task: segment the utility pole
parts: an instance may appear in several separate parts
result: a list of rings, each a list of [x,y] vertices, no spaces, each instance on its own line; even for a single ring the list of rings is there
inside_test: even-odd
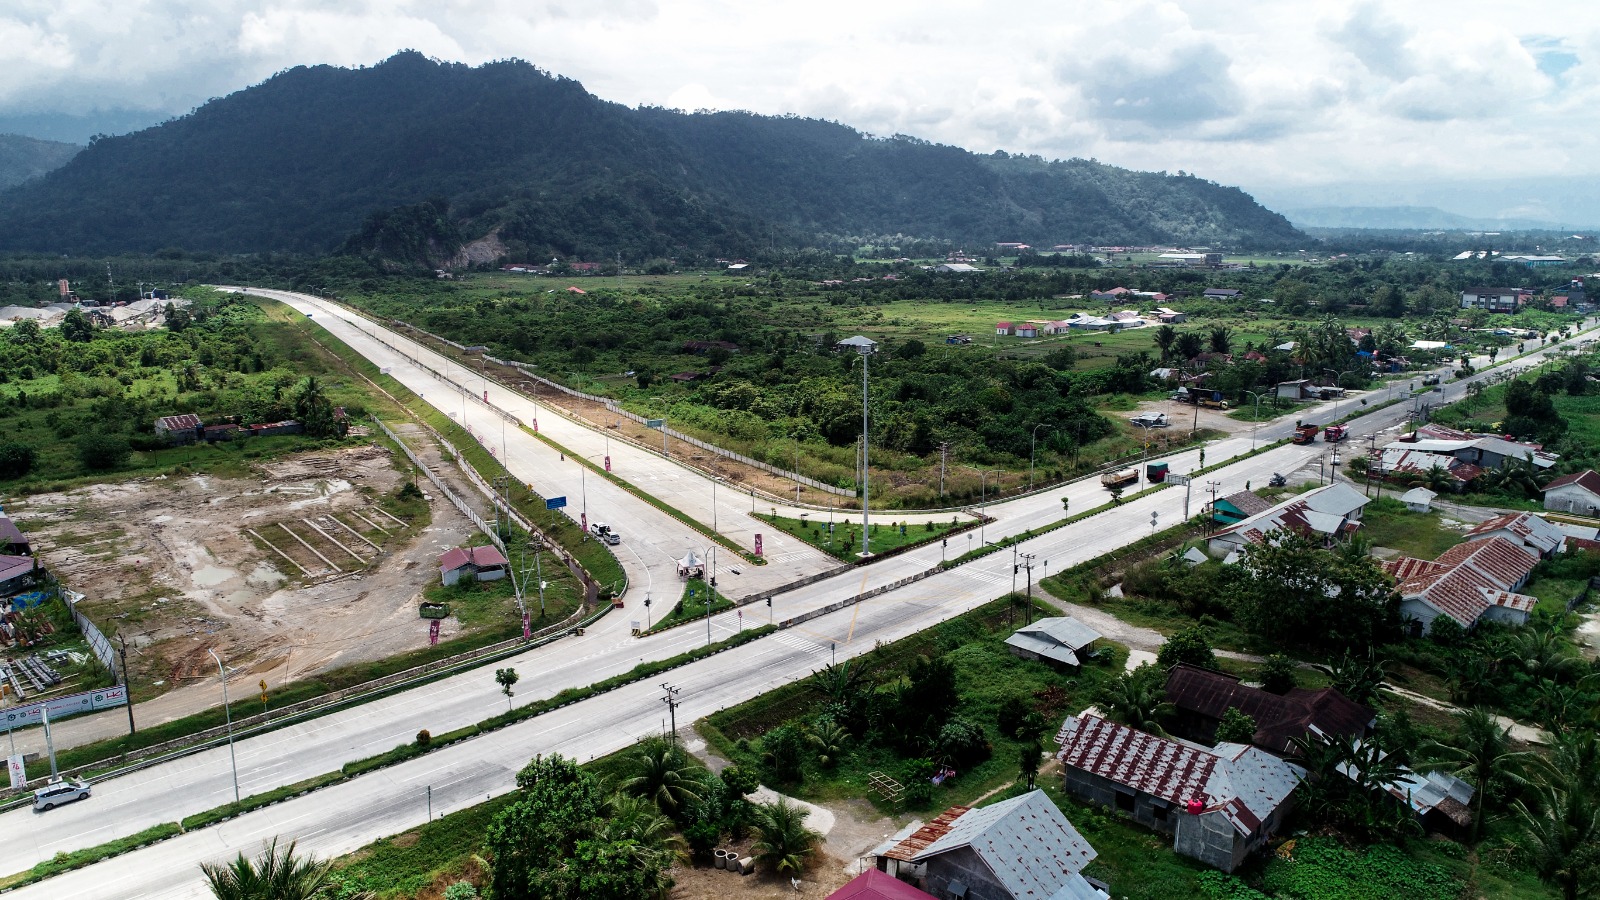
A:
[[[1210,510],[1212,511],[1212,515],[1208,517],[1205,527],[1205,531],[1209,534],[1214,521],[1215,509],[1215,504],[1220,486],[1220,481],[1207,481],[1207,489],[1211,496]]]
[[[949,445],[948,441],[939,443],[939,448],[941,456],[940,461],[940,472],[939,491],[941,499],[945,496],[945,478]]]
[[[119,632],[117,636],[119,644],[119,652],[121,663],[123,684],[126,700],[130,735],[135,734],[136,730],[132,707],[131,684],[129,680],[126,658],[126,643],[125,636]]]
[[[1025,553],[1020,555],[1027,572],[1027,600],[1025,608],[1025,624],[1031,624],[1031,590],[1032,586],[1031,569],[1032,561],[1036,558],[1036,554]]]
[[[671,740],[675,745],[676,739],[675,710],[681,704],[678,699],[679,689],[668,683],[663,683],[662,687],[666,695],[663,699],[668,706],[671,719]]]

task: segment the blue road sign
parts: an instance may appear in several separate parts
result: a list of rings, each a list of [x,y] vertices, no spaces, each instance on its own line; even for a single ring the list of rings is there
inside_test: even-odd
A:
[[[567,505],[567,499],[565,496],[546,498],[546,506],[547,510],[553,510],[563,508]]]
[[[645,423],[647,427],[654,429],[661,429],[665,424],[663,419],[647,419]]]

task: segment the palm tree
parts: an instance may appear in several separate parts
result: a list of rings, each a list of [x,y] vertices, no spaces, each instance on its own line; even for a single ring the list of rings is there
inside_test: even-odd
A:
[[[1365,657],[1354,657],[1346,650],[1339,659],[1327,665],[1316,665],[1315,668],[1330,676],[1334,687],[1350,699],[1359,704],[1370,705],[1381,693],[1390,687],[1386,680],[1386,660],[1379,658],[1370,647]]]
[[[619,787],[622,792],[654,802],[657,807],[665,816],[675,817],[681,813],[686,805],[701,800],[703,785],[698,770],[679,747],[661,738],[651,738],[641,742],[634,758],[634,775],[624,780]]]
[[[834,767],[845,750],[845,745],[850,736],[846,730],[831,719],[823,721],[807,735],[807,740],[817,752],[817,762],[824,768]]]
[[[790,803],[781,796],[774,801],[757,805],[753,811],[758,838],[751,847],[757,859],[777,872],[799,873],[805,866],[806,859],[822,836],[817,832],[805,827],[804,823],[810,812],[799,805]]]
[[[1225,325],[1220,325],[1212,328],[1209,334],[1209,343],[1211,352],[1219,354],[1226,354],[1230,352],[1233,333],[1231,328]]]
[[[1513,750],[1508,726],[1502,726],[1495,715],[1480,706],[1457,712],[1458,729],[1454,744],[1434,744],[1430,755],[1451,769],[1451,773],[1472,781],[1476,789],[1473,799],[1473,818],[1470,839],[1475,844],[1480,830],[1486,797],[1498,784],[1507,783],[1517,785],[1527,783],[1520,769],[1533,756],[1529,752]]]
[[[1531,807],[1520,798],[1512,804],[1512,813],[1519,832],[1515,840],[1518,847],[1527,857],[1541,878],[1559,887],[1565,900],[1578,900],[1582,879],[1594,863],[1596,837],[1600,832],[1600,810],[1591,797],[1560,790],[1542,791],[1538,803]]]
[[[1164,735],[1165,731],[1159,720],[1174,712],[1175,706],[1165,700],[1165,692],[1155,669],[1146,663],[1131,673],[1124,673],[1106,684],[1097,698],[1097,703],[1107,717],[1130,727],[1156,735]]]
[[[1163,363],[1167,361],[1178,338],[1178,331],[1170,325],[1162,325],[1153,332],[1153,340],[1160,353],[1160,358]]]
[[[294,841],[280,850],[275,837],[253,861],[240,852],[236,859],[225,865],[202,863],[201,869],[216,900],[308,900],[318,894],[326,882],[332,865],[331,861],[319,861],[313,857],[296,857]]]
[[[1574,677],[1585,667],[1582,658],[1568,651],[1559,627],[1555,621],[1543,620],[1508,636],[1505,643],[1507,655],[1511,661],[1539,680],[1559,681]]]

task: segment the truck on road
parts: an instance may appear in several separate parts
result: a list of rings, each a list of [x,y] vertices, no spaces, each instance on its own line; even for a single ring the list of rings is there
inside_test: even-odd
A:
[[[1293,444],[1302,445],[1313,443],[1320,430],[1320,426],[1313,424],[1298,424],[1291,439]]]
[[[1348,430],[1346,426],[1340,425],[1329,425],[1323,431],[1323,441],[1330,443],[1336,443],[1345,440],[1348,435]]]
[[[1107,473],[1101,476],[1102,486],[1108,489],[1125,486],[1137,483],[1139,479],[1139,472],[1137,468],[1129,468]]]

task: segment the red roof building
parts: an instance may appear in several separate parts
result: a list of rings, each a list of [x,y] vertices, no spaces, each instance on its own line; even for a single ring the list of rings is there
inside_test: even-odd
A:
[[[828,896],[825,900],[937,900],[933,896],[915,887],[876,869],[869,869]]]
[[[496,580],[505,576],[509,562],[497,547],[488,545],[472,547],[457,547],[446,552],[438,559],[442,584],[454,585],[464,576],[479,581]]]
[[[1593,470],[1584,471],[1559,477],[1548,483],[1544,490],[1544,509],[1558,511],[1591,517],[1600,516],[1600,474]]]
[[[1537,601],[1531,596],[1518,593],[1540,560],[1535,551],[1499,535],[1470,540],[1449,549],[1433,561],[1404,557],[1384,564],[1384,569],[1396,578],[1402,614],[1412,621],[1414,634],[1428,634],[1435,618],[1444,614],[1469,630],[1483,618],[1515,624],[1524,624]]]

